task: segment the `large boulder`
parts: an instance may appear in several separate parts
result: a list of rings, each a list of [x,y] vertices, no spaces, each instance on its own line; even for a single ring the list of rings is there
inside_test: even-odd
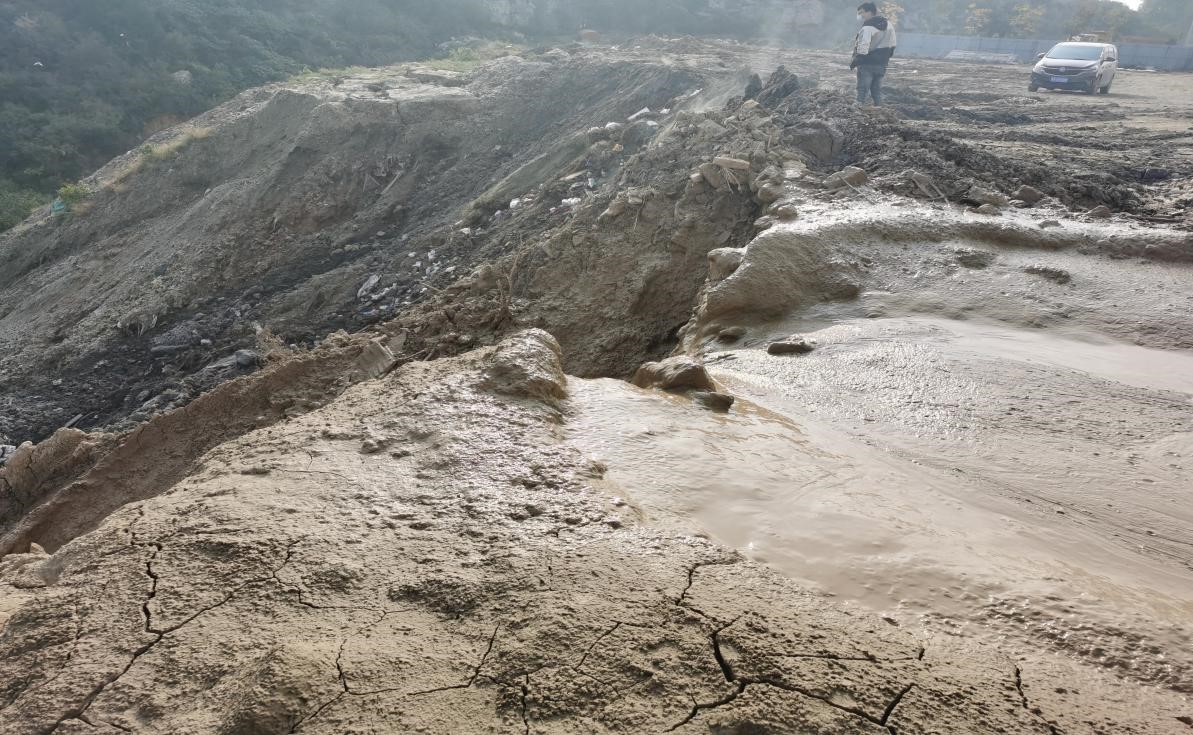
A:
[[[716,386],[703,364],[694,358],[684,355],[667,358],[663,361],[645,363],[637,370],[631,382],[636,386],[643,388],[659,388],[667,390],[680,390],[691,389],[709,391],[715,391]]]
[[[548,333],[540,329],[528,329],[508,338],[495,348],[486,361],[485,380],[484,385],[490,389],[502,394],[526,397],[549,402],[567,397],[567,380],[562,368],[562,353],[557,341]]]
[[[840,155],[844,146],[844,135],[839,129],[832,125],[822,121],[814,120],[809,122],[803,127],[792,132],[786,132],[795,147],[822,162],[831,161]]]
[[[714,282],[720,282],[734,273],[740,265],[744,257],[745,248],[718,248],[709,252],[708,256],[709,264],[709,277]]]
[[[1022,201],[1031,204],[1035,204],[1044,199],[1046,195],[1038,189],[1027,185],[1022,185],[1012,195],[1013,199]]]
[[[823,184],[826,188],[832,190],[843,188],[847,186],[856,187],[864,184],[868,181],[868,176],[865,170],[855,166],[849,166],[839,171],[832,174],[825,179]]]

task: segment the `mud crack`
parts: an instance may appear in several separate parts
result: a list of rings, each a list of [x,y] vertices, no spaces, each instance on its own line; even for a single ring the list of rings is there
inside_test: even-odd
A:
[[[525,674],[525,680],[521,687],[520,705],[522,722],[523,722],[525,735],[529,735],[530,729],[530,722],[528,712],[528,702],[530,679],[530,673]]]
[[[716,620],[713,616],[709,615],[687,602],[687,596],[695,582],[695,577],[698,570],[704,567],[715,566],[726,566],[738,563],[738,559],[731,560],[708,562],[698,562],[687,569],[687,581],[679,596],[675,599],[674,604],[677,606],[693,612],[709,620]]]
[[[146,542],[137,541],[135,532],[130,526],[129,531],[132,535],[129,546],[140,548],[151,548],[152,551],[145,563],[145,573],[150,581],[148,593],[141,607],[146,632],[154,636],[151,640],[135,649],[127,664],[113,676],[107,677],[93,688],[82,701],[48,729],[40,731],[41,735],[49,735],[63,723],[73,719],[84,721],[83,716],[96,700],[106,689],[125,675],[143,655],[147,653],[170,633],[175,632],[205,613],[227,603],[241,590],[250,585],[270,581],[289,559],[287,552],[281,565],[271,571],[269,576],[248,580],[235,588],[219,602],[201,609],[178,624],[162,629],[154,628],[149,607],[151,601],[156,598],[160,577],[153,569],[152,564],[164,547],[160,541]],[[123,729],[112,723],[103,722],[117,729]],[[290,542],[287,549],[291,548],[298,542]],[[145,515],[142,508],[141,515],[137,520]]]
[[[437,692],[460,689],[466,689],[472,687],[478,678],[494,647],[496,638],[501,627],[498,624],[494,629],[489,639],[487,647],[480,660],[466,683],[441,687],[425,690],[411,692],[408,696],[416,696],[429,694]]]
[[[1016,666],[1014,670],[1014,681],[1015,687],[1019,695],[1022,707],[1030,714],[1037,719],[1048,728],[1050,735],[1063,735],[1063,732],[1043,715],[1041,710],[1037,707],[1032,707],[1026,694],[1023,687],[1022,674],[1022,667]]]
[[[613,626],[605,632],[601,633],[585,651],[577,663],[573,667],[578,673],[584,673],[581,669],[591,653],[600,642],[620,628],[622,624],[621,622],[616,622]]]
[[[828,697],[798,686],[768,678],[757,678],[738,675],[721,648],[720,634],[738,621],[739,617],[719,627],[709,636],[714,658],[726,681],[736,685],[734,690],[714,701],[705,703],[698,702],[693,696],[693,707],[686,717],[668,729],[667,733],[673,731],[692,721],[704,711],[728,705],[741,696],[749,686],[767,686],[817,700],[834,708],[875,725],[886,728],[892,735],[896,735],[894,728],[886,724],[902,700],[915,687],[914,683],[905,685],[887,705],[881,717],[876,717],[859,708],[839,704]]]

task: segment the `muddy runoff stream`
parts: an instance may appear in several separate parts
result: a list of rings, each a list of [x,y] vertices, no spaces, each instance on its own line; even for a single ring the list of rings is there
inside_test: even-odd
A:
[[[1193,692],[1189,620],[1193,620],[1187,488],[1193,486],[1193,433],[1188,420],[1193,391],[1193,356],[1110,341],[1100,335],[1017,329],[1004,324],[919,317],[812,320],[771,327],[778,334],[795,327],[819,343],[808,357],[776,358],[750,344],[709,357],[710,372],[738,400],[729,413],[713,413],[678,395],[639,389],[614,380],[573,381],[568,441],[610,465],[608,477],[647,520],[710,536],[845,603],[879,611],[891,624],[913,628],[926,638],[963,635],[1029,654],[1050,649],[1146,683]]]

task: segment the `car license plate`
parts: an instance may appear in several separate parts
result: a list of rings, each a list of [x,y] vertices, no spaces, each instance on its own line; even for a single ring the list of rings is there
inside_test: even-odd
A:
[[[1054,83],[1067,83],[1069,78],[1061,76],[1052,76],[1050,80]]]

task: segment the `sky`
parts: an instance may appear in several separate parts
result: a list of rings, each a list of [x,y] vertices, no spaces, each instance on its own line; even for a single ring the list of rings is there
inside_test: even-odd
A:
[[[1141,4],[1142,0],[1117,0],[1124,4],[1133,9],[1138,10]]]

